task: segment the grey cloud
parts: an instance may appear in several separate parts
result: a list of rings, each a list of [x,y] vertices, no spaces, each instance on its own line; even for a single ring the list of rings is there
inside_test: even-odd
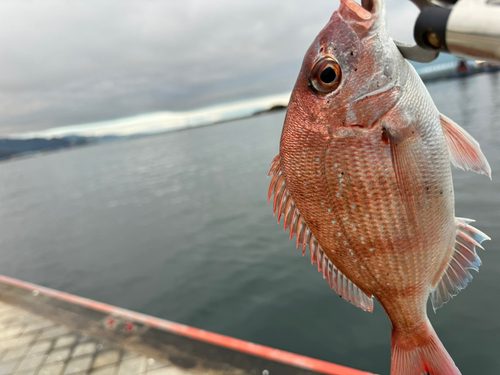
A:
[[[288,91],[292,87],[305,50],[338,6],[338,1],[324,0],[258,0],[248,1],[220,0],[146,1],[112,0],[60,1],[48,0],[41,2],[20,0],[13,2],[0,2],[0,25],[0,134],[36,130],[57,126],[89,122],[161,110],[183,110],[228,101]],[[410,41],[412,19],[418,14],[409,1],[393,0],[387,2],[392,34]]]

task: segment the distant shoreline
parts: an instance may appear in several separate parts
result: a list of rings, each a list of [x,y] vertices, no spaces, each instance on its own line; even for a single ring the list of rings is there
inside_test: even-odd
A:
[[[17,139],[7,138],[0,138],[0,162],[6,161],[48,153],[66,149],[87,146],[96,145],[113,141],[127,140],[163,134],[196,129],[202,127],[216,125],[274,113],[286,110],[287,106],[281,105],[276,105],[266,110],[260,110],[248,116],[217,121],[198,126],[177,128],[159,133],[149,134],[145,133],[141,134],[122,136],[88,137],[84,137],[72,136],[48,139],[42,138]]]

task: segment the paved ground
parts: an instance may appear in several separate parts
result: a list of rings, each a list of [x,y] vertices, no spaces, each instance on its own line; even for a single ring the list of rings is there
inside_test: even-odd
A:
[[[44,375],[81,375],[85,374],[98,375],[133,375],[138,374],[161,375],[188,375],[190,372],[161,361],[124,350],[111,342],[92,338],[16,307],[0,302],[0,375],[14,374],[25,375],[37,374]]]
[[[199,375],[372,375],[366,372],[287,352],[150,316],[0,275],[0,375],[14,374],[25,375]]]

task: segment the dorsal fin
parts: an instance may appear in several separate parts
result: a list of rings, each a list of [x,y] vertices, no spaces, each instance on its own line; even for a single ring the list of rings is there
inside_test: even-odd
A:
[[[306,246],[308,246],[310,250],[312,264],[316,263],[318,267],[318,271],[323,273],[323,278],[327,280],[331,288],[347,301],[366,311],[373,311],[373,299],[364,293],[344,275],[340,272],[327,256],[310,230],[293,201],[285,183],[280,166],[280,159],[278,155],[273,161],[269,174],[272,178],[268,195],[268,205],[274,194],[273,207],[273,212],[279,223],[282,215],[284,215],[284,230],[290,227],[290,240],[296,234],[296,247],[302,246],[302,252],[304,257]]]
[[[481,243],[485,240],[491,239],[487,235],[468,224],[475,221],[473,220],[461,218],[456,218],[457,234],[454,250],[448,266],[435,287],[431,293],[431,301],[435,311],[459,293],[460,290],[464,289],[473,278],[468,270],[472,269],[478,272],[481,261],[476,252],[476,246],[482,248]]]
[[[486,158],[482,152],[479,143],[467,132],[452,120],[442,114],[440,114],[441,125],[449,148],[451,160],[454,165],[465,170],[470,170],[480,174],[484,174],[491,178],[491,168]]]

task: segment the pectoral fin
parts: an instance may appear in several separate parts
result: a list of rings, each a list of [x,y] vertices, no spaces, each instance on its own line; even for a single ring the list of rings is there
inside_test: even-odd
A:
[[[421,193],[423,189],[422,183],[425,179],[422,173],[428,160],[425,155],[424,149],[419,138],[416,137],[399,140],[388,132],[393,167],[399,189],[399,193],[404,204],[408,219],[416,228],[421,224],[417,219],[417,210],[422,208],[426,203],[425,199]]]
[[[478,142],[473,137],[457,124],[447,117],[441,114],[440,117],[443,131],[449,148],[451,160],[454,165],[464,170],[470,170],[480,174],[484,174],[491,178],[491,169],[487,160],[481,150]]]

